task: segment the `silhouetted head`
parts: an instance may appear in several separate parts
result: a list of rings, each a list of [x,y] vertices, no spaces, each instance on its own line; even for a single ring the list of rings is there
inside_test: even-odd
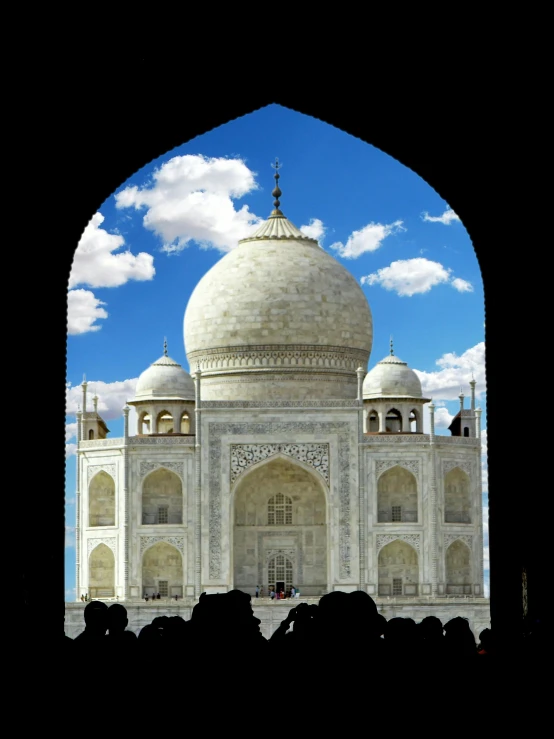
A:
[[[173,641],[181,641],[187,636],[187,623],[181,616],[174,616],[168,618],[163,631],[164,637]]]
[[[84,618],[86,630],[100,634],[105,634],[108,627],[108,619],[107,615],[108,611],[108,606],[104,603],[100,601],[90,601],[84,609]]]
[[[145,640],[156,640],[162,638],[162,631],[152,624],[150,624],[143,627],[138,635],[138,639],[142,641]]]
[[[492,632],[489,628],[487,628],[480,632],[479,637],[480,647],[488,652],[492,650],[493,645],[493,641]]]
[[[443,626],[441,620],[435,616],[427,616],[418,624],[418,632],[420,639],[427,641],[433,641],[443,639]]]
[[[461,655],[467,654],[468,655],[476,654],[476,648],[475,639],[470,627],[468,620],[462,617],[455,617],[449,621],[444,625],[445,639],[445,643],[449,650]]]
[[[109,607],[107,612],[108,628],[110,635],[113,635],[117,633],[121,633],[126,629],[128,622],[127,610],[124,606],[118,603],[114,603]]]

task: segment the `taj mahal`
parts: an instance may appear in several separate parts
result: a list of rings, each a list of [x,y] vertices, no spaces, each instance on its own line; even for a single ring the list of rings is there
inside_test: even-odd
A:
[[[66,603],[66,633],[73,637],[83,629],[81,595],[125,603],[133,631],[152,621],[154,609],[188,617],[200,594],[240,589],[254,596],[256,588],[298,589],[300,598],[315,602],[325,592],[363,590],[370,594],[385,617],[466,616],[475,634],[490,624],[489,601],[484,597],[480,414],[475,402],[475,381],[471,380],[467,407],[461,393],[459,411],[450,425],[450,436],[435,435],[433,399],[424,397],[419,377],[394,351],[370,366],[373,332],[371,308],[357,280],[314,239],[306,237],[280,210],[279,172],[275,172],[274,208],[267,220],[214,265],[200,280],[189,299],[184,318],[184,343],[190,374],[165,351],[139,376],[135,393],[123,410],[124,437],[112,439],[98,409],[98,398],[87,398],[87,383],[83,381],[77,440],[76,603]],[[288,612],[267,599],[252,600],[265,636],[269,636]],[[137,434],[130,435],[130,406],[136,410]],[[430,414],[430,433],[423,432],[423,413],[426,403]],[[155,593],[162,597],[152,605],[144,598]]]

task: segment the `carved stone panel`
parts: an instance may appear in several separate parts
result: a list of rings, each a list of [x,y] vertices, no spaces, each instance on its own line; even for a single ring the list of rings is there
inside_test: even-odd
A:
[[[410,471],[417,477],[419,474],[420,465],[418,460],[387,459],[376,460],[376,477],[379,477],[382,473],[395,466],[400,466]]]
[[[87,484],[89,483],[93,476],[97,474],[98,472],[103,471],[109,474],[115,481],[116,471],[116,467],[115,463],[108,463],[106,464],[89,466],[87,470]]]
[[[165,461],[160,461],[144,460],[140,462],[140,476],[141,478],[156,469],[163,468],[173,471],[183,479],[183,462]]]
[[[444,535],[444,545],[445,551],[454,541],[459,540],[465,543],[469,548],[471,552],[472,549],[472,543],[473,537],[470,535],[462,535],[451,533]]]
[[[140,553],[141,557],[146,549],[156,543],[160,542],[164,542],[176,547],[183,555],[185,552],[185,538],[181,536],[140,536]]]
[[[102,538],[87,539],[87,557],[89,557],[94,548],[99,545],[104,544],[111,549],[115,557],[116,551],[116,537],[100,537]]]
[[[453,469],[457,467],[464,471],[472,479],[473,468],[473,464],[469,461],[465,460],[451,460],[444,460],[442,463],[443,478],[449,472]]]
[[[382,534],[376,536],[377,553],[385,546],[393,541],[400,540],[405,542],[412,546],[419,554],[420,550],[420,534]]]
[[[320,474],[328,485],[329,481],[329,444],[323,443],[311,443],[289,444],[255,444],[231,445],[231,485],[236,481],[240,474],[253,465],[280,453],[302,462],[310,466]]]

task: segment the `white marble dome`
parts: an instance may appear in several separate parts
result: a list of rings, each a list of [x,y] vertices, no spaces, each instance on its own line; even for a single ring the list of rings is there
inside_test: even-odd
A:
[[[306,237],[277,209],[251,237],[244,239],[205,274],[191,295],[184,318],[184,335],[186,352],[191,368],[199,365],[202,372],[202,398],[212,400],[274,398],[292,399],[356,397],[356,369],[360,364],[366,369],[372,344],[372,317],[367,300],[357,280],[313,239]]]
[[[363,385],[363,399],[374,399],[382,397],[408,398],[422,398],[422,390],[421,383],[415,372],[409,368],[407,364],[398,357],[391,354],[382,360],[366,375]]]
[[[165,354],[157,360],[138,377],[135,393],[135,400],[178,399],[195,401],[195,386],[190,374],[186,372],[180,364]]]

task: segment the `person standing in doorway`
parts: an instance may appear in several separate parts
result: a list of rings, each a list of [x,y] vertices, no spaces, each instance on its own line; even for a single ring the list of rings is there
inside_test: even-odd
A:
[[[258,598],[259,598],[260,589],[258,585],[257,584],[255,591],[255,597]]]

